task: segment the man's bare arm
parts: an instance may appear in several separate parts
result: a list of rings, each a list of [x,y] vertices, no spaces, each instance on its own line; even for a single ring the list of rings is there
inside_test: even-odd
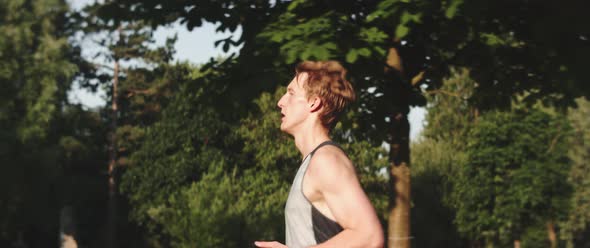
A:
[[[368,198],[362,188],[357,177],[353,166],[351,162],[342,151],[335,147],[326,147],[325,149],[318,150],[312,159],[306,179],[314,189],[321,194],[337,223],[341,225],[344,230],[340,233],[323,243],[312,247],[314,248],[333,247],[383,247],[383,231],[374,209]]]

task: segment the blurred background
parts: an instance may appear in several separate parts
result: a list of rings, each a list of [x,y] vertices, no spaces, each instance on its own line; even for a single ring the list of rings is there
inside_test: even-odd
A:
[[[331,133],[353,160],[363,186],[379,214],[390,247],[590,247],[590,88],[587,61],[590,55],[590,6],[582,1],[478,0],[365,0],[273,0],[158,1],[118,0],[96,2],[89,0],[0,0],[0,212],[0,247],[252,247],[255,240],[284,240],[284,205],[291,182],[301,158],[290,137],[279,131],[280,117],[276,105],[299,62],[306,60],[338,60],[346,67],[358,97]]]

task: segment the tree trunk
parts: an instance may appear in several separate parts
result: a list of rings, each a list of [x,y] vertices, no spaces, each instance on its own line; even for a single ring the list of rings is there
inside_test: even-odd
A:
[[[118,114],[118,106],[117,101],[118,97],[117,93],[118,89],[119,67],[119,61],[115,58],[114,67],[112,91],[111,120],[111,129],[109,149],[108,179],[108,201],[107,205],[106,242],[106,247],[111,248],[116,247],[116,220],[116,205],[117,207],[116,198],[116,193],[115,171],[117,159],[117,143],[116,134]]]
[[[389,49],[387,60],[389,74],[393,75],[392,82],[393,111],[390,119],[392,124],[390,147],[390,179],[392,190],[390,197],[390,203],[391,207],[388,220],[388,236],[387,243],[389,248],[410,248],[411,235],[410,222],[410,211],[411,193],[409,161],[410,156],[409,143],[410,130],[407,116],[409,112],[409,105],[408,100],[410,85],[403,85],[410,83],[403,80],[403,69],[401,57],[399,55],[397,48],[393,47]]]
[[[552,248],[556,248],[557,246],[557,240],[554,226],[553,222],[549,221],[546,226],[547,227],[548,237],[548,238],[550,242],[550,247]]]
[[[410,247],[410,224],[409,220],[410,214],[410,171],[405,162],[400,165],[396,165],[392,163],[391,168],[392,183],[396,193],[394,202],[394,206],[391,210],[388,222],[389,228],[389,247]]]

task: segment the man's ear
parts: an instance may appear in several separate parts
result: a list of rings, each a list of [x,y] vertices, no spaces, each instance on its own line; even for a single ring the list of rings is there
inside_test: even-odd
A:
[[[313,112],[319,111],[322,106],[322,102],[320,98],[318,97],[313,97],[312,101],[309,102],[310,111]]]

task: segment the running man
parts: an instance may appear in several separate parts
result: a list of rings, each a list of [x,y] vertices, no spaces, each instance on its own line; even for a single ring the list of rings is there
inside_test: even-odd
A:
[[[285,208],[286,234],[286,245],[273,241],[258,241],[254,243],[258,247],[276,248],[333,247],[383,247],[384,240],[382,228],[375,211],[359,182],[352,162],[338,145],[330,140],[329,133],[335,124],[339,115],[356,97],[351,84],[345,79],[346,71],[338,62],[332,61],[313,62],[307,61],[297,65],[295,76],[288,86],[287,91],[277,103],[282,115],[280,129],[294,137],[296,147],[302,155],[303,159],[292,185]]]

